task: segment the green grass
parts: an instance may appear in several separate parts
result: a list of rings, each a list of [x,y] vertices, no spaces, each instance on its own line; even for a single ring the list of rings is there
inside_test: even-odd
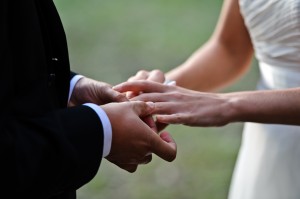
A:
[[[86,1],[78,0],[55,0],[64,24],[68,40],[72,69],[77,72],[102,81],[114,84],[124,81],[141,69],[153,69],[158,68],[166,72],[181,63],[207,40],[215,27],[223,0],[187,0],[183,1],[177,0],[120,0],[108,1],[90,0]],[[170,126],[167,130],[171,132],[178,145],[178,157],[173,163],[167,163],[156,157],[147,165],[140,166],[136,173],[130,174],[104,160],[97,175],[90,183],[79,190],[78,199],[108,198],[113,199],[125,198],[136,199],[183,199],[203,199],[225,199],[227,194],[233,169],[241,139],[242,124],[231,124],[221,128],[193,128],[181,126]],[[255,62],[245,78],[229,88],[225,92],[254,89],[257,78],[257,70]]]

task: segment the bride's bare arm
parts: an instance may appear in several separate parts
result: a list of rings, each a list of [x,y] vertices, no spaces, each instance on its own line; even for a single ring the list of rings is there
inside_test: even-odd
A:
[[[191,126],[222,126],[234,122],[250,122],[265,123],[288,124],[300,125],[300,88],[287,89],[283,90],[257,91],[239,92],[223,94],[198,92],[175,86],[164,85],[149,81],[134,81],[121,84],[113,88],[120,92],[132,91],[137,92],[143,91],[143,93],[132,100],[150,101],[155,102],[155,109],[153,114],[157,114],[157,120],[162,123],[173,124],[183,124]]]
[[[233,93],[225,95],[229,100],[232,107],[233,113],[232,121],[247,121],[261,123],[268,123],[285,124],[300,125],[300,88],[290,88],[292,89],[277,90],[259,91],[241,92]]]
[[[208,42],[197,51],[184,63],[166,74],[168,80],[169,79],[176,80],[177,84],[178,85],[189,89],[201,91],[212,91],[224,87],[243,74],[249,67],[253,53],[253,50],[250,38],[242,17],[240,11],[238,0],[225,0],[219,20],[213,35]]]

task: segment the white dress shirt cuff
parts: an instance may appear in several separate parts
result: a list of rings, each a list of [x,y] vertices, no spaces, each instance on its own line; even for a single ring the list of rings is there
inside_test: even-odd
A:
[[[82,105],[88,106],[94,110],[97,114],[99,118],[102,123],[103,128],[104,144],[103,149],[103,153],[102,157],[104,158],[105,157],[110,153],[112,140],[112,129],[110,121],[107,115],[103,109],[99,106],[95,104],[91,103],[87,103]]]
[[[68,103],[70,99],[73,91],[76,84],[80,79],[84,77],[85,76],[80,75],[76,75],[71,79],[70,83],[69,94],[68,99]]]

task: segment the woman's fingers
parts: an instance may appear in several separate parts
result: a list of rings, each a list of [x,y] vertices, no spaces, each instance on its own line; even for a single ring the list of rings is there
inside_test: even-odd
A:
[[[131,82],[139,80],[147,80],[149,76],[149,72],[144,70],[142,70],[138,72],[137,73],[136,75],[129,78],[127,82]],[[140,94],[138,93],[140,92],[129,91],[127,93],[126,91],[126,96],[129,100],[130,99]]]
[[[135,81],[138,80],[145,80],[157,82],[162,83],[165,81],[165,76],[163,72],[159,70],[155,69],[157,70],[153,70],[149,72],[149,71],[142,70],[138,72],[137,73],[136,75],[129,78],[128,81],[129,82]]]
[[[140,70],[142,71],[138,71],[136,75],[129,78],[128,81],[129,82],[139,80],[147,80],[149,76],[149,72],[144,70]]]
[[[163,83],[165,80],[165,76],[163,72],[159,70],[153,70],[149,72],[144,70],[140,70],[142,71],[136,72],[138,73],[134,76],[128,79],[128,82],[131,82],[139,80],[144,80],[156,82]],[[127,92],[126,93],[126,97],[130,99],[138,95],[139,95],[140,91],[137,92],[133,91],[129,91]]]
[[[130,99],[133,101],[137,101],[152,102],[161,102],[172,101],[172,98],[168,97],[168,94],[160,93],[143,93],[145,94],[141,94]]]
[[[169,115],[157,115],[156,118],[157,122],[168,124],[184,124],[189,123],[186,120],[186,116],[185,118],[183,114],[173,114]]]
[[[155,82],[151,81],[143,80],[139,80],[137,81],[129,82],[125,82],[115,86],[112,88],[115,90],[122,93],[125,92],[131,91],[137,93],[143,92],[144,93],[151,93],[156,92],[161,93],[167,91],[170,86]]]
[[[163,83],[165,80],[165,76],[163,72],[159,70],[152,70],[149,74],[149,75],[147,79],[149,81],[157,82],[159,83]]]

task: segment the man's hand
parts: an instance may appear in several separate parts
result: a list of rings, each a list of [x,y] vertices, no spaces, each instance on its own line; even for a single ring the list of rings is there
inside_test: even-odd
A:
[[[175,159],[177,151],[176,144],[169,134],[166,132],[160,134],[160,135],[155,132],[155,126],[147,125],[143,120],[148,120],[154,107],[144,102],[137,102],[112,103],[101,106],[109,117],[112,127],[113,134],[112,135],[112,144],[110,154],[106,157],[109,161],[130,172],[134,172],[139,164],[145,164],[151,161],[151,154],[153,153],[167,161],[172,161]]]
[[[112,86],[106,83],[97,81],[89,78],[83,77],[76,83],[76,84],[72,93],[68,106],[73,106],[80,105],[86,103],[93,103],[99,105],[101,105],[112,102],[121,102],[128,101],[126,97],[122,94],[112,89]]]
[[[131,77],[126,81],[131,82],[139,80],[145,80],[154,82],[161,83],[163,84],[165,81],[166,80],[165,75],[162,71],[156,69],[151,71],[142,70],[138,71],[134,76]],[[129,99],[131,99],[137,96],[142,92],[139,91],[135,92],[133,91],[130,91],[126,92],[126,97]],[[158,122],[154,122],[156,123],[157,131],[159,132],[167,127],[168,124]]]

